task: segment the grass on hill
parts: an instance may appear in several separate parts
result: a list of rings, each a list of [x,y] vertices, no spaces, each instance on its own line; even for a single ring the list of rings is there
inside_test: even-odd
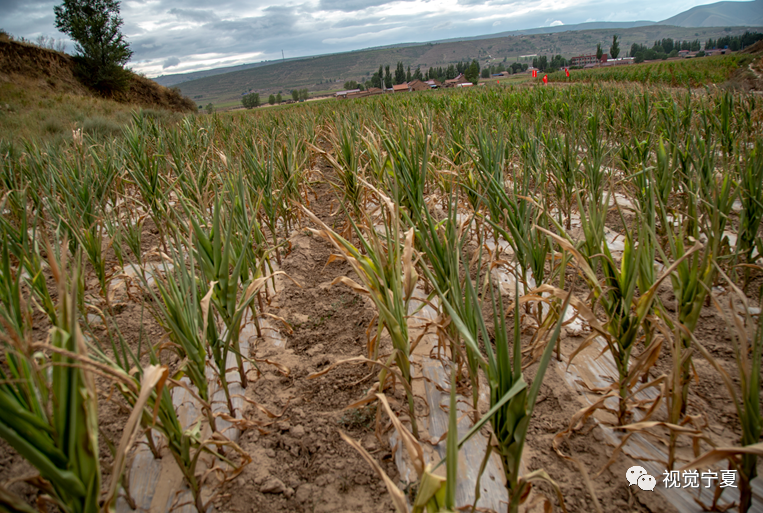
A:
[[[549,82],[599,82],[603,81],[624,82],[634,82],[675,87],[698,87],[711,84],[721,84],[727,81],[736,70],[746,67],[753,60],[754,56],[738,53],[737,54],[674,60],[655,61],[637,64],[596,68],[581,70],[571,70],[569,79],[562,70],[548,75]]]
[[[130,75],[129,89],[114,93],[112,98],[105,98],[91,91],[77,80],[74,71],[74,59],[67,54],[25,42],[16,41],[0,32],[0,140],[17,143],[23,140],[38,142],[58,143],[72,139],[73,130],[79,129],[96,139],[112,138],[120,134],[123,127],[132,120],[132,112],[142,108],[150,116],[166,121],[172,121],[183,117],[182,113],[195,111],[193,102],[182,96],[178,90],[163,87],[144,77],[134,74]]]
[[[98,139],[113,138],[121,134],[123,127],[131,122],[133,113],[139,106],[96,97],[79,95],[66,92],[58,92],[48,87],[42,87],[37,80],[15,77],[13,82],[0,82],[0,139],[17,143],[24,140],[57,144],[71,140],[73,130],[80,129],[86,134]],[[182,118],[182,114],[160,109],[148,109],[143,111],[164,121],[172,121]]]

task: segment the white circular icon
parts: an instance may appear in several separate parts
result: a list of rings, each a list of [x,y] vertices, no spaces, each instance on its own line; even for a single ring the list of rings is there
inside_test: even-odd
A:
[[[656,480],[653,476],[646,474],[640,476],[637,483],[640,489],[647,491],[653,491],[656,485]]]
[[[656,479],[652,476],[647,474],[646,468],[639,466],[631,466],[626,473],[626,478],[629,484],[629,486],[636,485],[641,489],[645,491],[653,491],[656,485]]]
[[[626,474],[626,478],[630,486],[636,484],[637,484],[638,480],[642,475],[646,475],[647,473],[646,469],[640,466],[632,466],[627,470]]]

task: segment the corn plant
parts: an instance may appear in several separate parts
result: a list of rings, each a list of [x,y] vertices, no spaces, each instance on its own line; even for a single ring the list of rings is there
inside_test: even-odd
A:
[[[705,300],[717,275],[716,266],[721,250],[724,232],[736,192],[732,179],[728,175],[716,180],[711,162],[715,150],[704,150],[701,143],[688,158],[695,162],[692,167],[697,168],[697,187],[684,181],[683,186],[689,201],[700,209],[701,218],[690,218],[677,226],[668,219],[665,206],[658,196],[661,225],[666,232],[667,244],[664,249],[658,244],[657,249],[663,262],[673,261],[676,273],[671,274],[671,284],[676,297],[677,311],[675,322],[663,312],[661,316],[674,331],[673,356],[673,370],[671,374],[671,391],[669,405],[669,423],[679,424],[686,409],[691,372],[691,335],[696,327]],[[672,432],[668,463],[671,469],[674,462],[675,440],[676,434]],[[688,242],[692,239],[698,239],[700,229],[707,241],[703,244],[698,241],[693,245],[698,251],[689,251]]]
[[[416,495],[413,499],[412,509],[409,510],[405,495],[386,474],[376,461],[359,443],[340,431],[340,436],[374,469],[384,482],[397,513],[452,513],[456,511],[455,495],[457,486],[458,464],[458,412],[456,400],[456,372],[453,366],[451,374],[450,405],[448,435],[446,444],[446,457],[435,466],[426,462],[421,444],[405,427],[393,412],[383,394],[376,395],[384,407],[402,441],[409,458],[417,474],[418,479]],[[446,476],[442,477],[433,472],[442,462],[446,462]]]
[[[248,287],[250,280],[249,269],[256,270],[258,266],[247,258],[252,256],[248,250],[251,233],[237,234],[234,230],[236,224],[232,213],[228,212],[225,219],[220,219],[223,214],[219,197],[214,206],[212,225],[209,231],[202,229],[204,218],[188,210],[195,249],[195,258],[207,283],[210,287],[212,304],[225,325],[227,333],[225,342],[221,345],[217,342],[212,346],[216,348],[215,357],[221,379],[228,398],[231,415],[234,413],[225,381],[225,361],[229,352],[233,351],[236,358],[242,387],[246,387],[247,379],[239,343],[239,336],[241,317],[251,301],[251,296],[243,306],[237,300],[240,286]],[[240,236],[240,244],[235,243]]]
[[[312,147],[313,151],[323,155],[332,167],[339,178],[340,183],[334,187],[342,193],[342,204],[348,216],[352,216],[358,223],[362,217],[364,188],[358,179],[363,177],[364,166],[362,166],[363,152],[360,148],[360,137],[356,127],[343,118],[337,118],[333,127],[329,132],[328,138],[332,145],[334,156],[314,146]],[[351,237],[352,227],[349,219],[341,235],[347,238]]]
[[[544,230],[552,238],[566,251],[571,254],[586,282],[593,292],[593,304],[600,306],[606,317],[601,325],[593,318],[589,318],[589,323],[604,339],[618,371],[618,408],[617,417],[620,425],[624,425],[628,415],[628,399],[631,387],[645,370],[643,360],[641,366],[630,366],[631,353],[635,346],[644,322],[651,309],[658,287],[682,261],[677,262],[660,277],[650,283],[643,279],[644,273],[645,257],[652,257],[653,251],[650,238],[646,237],[635,243],[630,232],[626,232],[623,254],[619,266],[615,262],[601,231],[602,222],[583,222],[585,237],[598,241],[598,248],[588,245],[587,251],[579,252],[569,240]],[[578,353],[594,340],[591,336],[570,355],[570,363]],[[640,280],[651,287],[641,291],[640,297],[636,296],[636,287]],[[600,281],[594,269],[597,264],[601,266],[604,278]],[[593,233],[597,228],[601,230],[599,234]]]
[[[388,183],[386,187],[397,203],[413,217],[419,215],[426,207],[424,201],[424,193],[428,173],[429,151],[429,140],[431,136],[431,121],[425,126],[423,122],[418,122],[412,127],[401,124],[397,128],[397,133],[388,132],[379,127],[391,167],[391,174],[387,177]]]
[[[549,177],[553,184],[557,205],[557,216],[561,225],[563,217],[565,229],[569,230],[571,226],[571,217],[572,207],[575,202],[575,195],[580,164],[577,157],[575,140],[571,133],[560,137],[545,137],[546,155],[551,164],[551,171]]]
[[[150,122],[146,122],[135,114],[134,119],[134,126],[125,130],[125,140],[128,151],[126,158],[126,168],[128,176],[139,193],[144,207],[149,215],[153,220],[158,230],[163,243],[165,238],[164,221],[169,214],[167,207],[166,196],[168,189],[163,171],[163,160],[150,145],[146,132],[159,130]]]
[[[521,460],[530,420],[532,416],[540,387],[561,329],[563,318],[572,294],[568,294],[562,307],[554,330],[542,354],[532,386],[528,389],[522,373],[519,284],[515,283],[514,322],[514,332],[511,347],[503,313],[502,298],[496,304],[492,282],[490,288],[495,336],[491,341],[475,286],[467,272],[464,282],[463,308],[461,312],[445,299],[444,291],[438,290],[441,301],[467,343],[477,348],[480,335],[488,358],[483,358],[482,367],[485,373],[490,391],[490,409],[459,441],[458,448],[489,421],[495,445],[488,444],[485,459],[489,457],[492,450],[496,450],[501,459],[509,493],[509,512],[518,512],[520,504],[528,495],[533,481],[543,481],[550,484],[556,491],[561,507],[566,511],[559,487],[544,470],[537,470],[523,477],[520,472]]]
[[[168,450],[178,467],[193,496],[194,506],[199,513],[205,513],[216,493],[205,502],[202,496],[203,477],[199,477],[197,469],[201,456],[206,454],[220,459],[235,471],[248,462],[244,457],[240,466],[212,449],[216,446],[220,447],[227,446],[238,449],[236,445],[214,431],[210,440],[202,440],[199,422],[184,429],[179,419],[172,400],[171,387],[180,385],[166,374],[157,374],[167,367],[161,367],[153,347],[149,345],[146,352],[149,358],[149,366],[145,367],[137,356],[141,349],[139,345],[137,354],[131,350],[113,320],[107,320],[107,324],[113,324],[114,337],[109,333],[113,350],[113,358],[94,347],[93,358],[114,372],[118,379],[114,379],[114,386],[133,410],[127,425],[135,429],[141,425],[147,433],[146,440],[155,457],[161,457],[153,442],[154,436],[151,429],[163,435]],[[125,492],[129,494],[129,482],[124,483]],[[153,383],[155,390],[146,389]]]
[[[725,319],[732,335],[733,348],[739,379],[739,394],[730,375],[695,338],[692,342],[719,373],[736,409],[742,433],[741,442],[742,447],[737,449],[714,450],[683,468],[693,468],[701,464],[710,464],[721,459],[728,458],[732,466],[739,469],[740,477],[740,495],[739,512],[745,512],[751,509],[753,497],[751,482],[757,475],[757,457],[763,455],[763,444],[759,443],[763,427],[760,403],[761,377],[761,361],[763,357],[763,322],[758,321],[757,328],[753,328],[752,317],[747,313],[744,320],[740,319],[735,312],[733,301],[729,298],[728,308],[723,308],[717,299],[711,296],[715,307]],[[749,313],[747,297],[728,279],[730,287],[742,301],[745,311]],[[718,494],[715,494],[713,506],[714,510]],[[737,460],[734,456],[741,456],[741,461]]]
[[[209,299],[202,295],[195,272],[195,260],[192,253],[185,254],[181,240],[168,246],[173,266],[163,265],[164,277],[158,272],[154,273],[155,281],[158,294],[149,286],[146,278],[142,278],[145,287],[154,298],[152,305],[154,316],[169,334],[173,349],[184,362],[182,371],[196,388],[211,429],[216,432],[216,422],[211,407],[212,394],[205,374],[207,361],[207,339],[211,340],[211,344],[216,344],[218,340],[216,326],[213,319],[209,319]],[[219,376],[228,401],[229,409],[233,411],[225,375],[225,364],[220,355],[212,349],[218,366],[222,363],[222,371]],[[207,302],[205,307],[202,297]]]
[[[53,328],[50,339],[51,356],[39,356],[31,342],[29,318],[20,290],[18,277],[14,278],[9,270],[7,247],[4,251],[0,289],[4,297],[1,303],[3,331],[1,335],[6,365],[0,372],[0,401],[3,405],[0,420],[0,436],[24,458],[39,471],[44,480],[41,486],[53,499],[57,506],[67,513],[98,512],[101,480],[98,443],[97,394],[93,372],[81,363],[88,351],[77,321],[76,279],[71,281],[76,285],[69,291],[61,273],[65,273],[65,257],[61,268],[55,270],[59,283],[58,325]]]
[[[18,228],[4,217],[0,218],[0,232],[5,240],[7,238],[8,251],[22,264],[25,276],[26,283],[40,308],[46,313],[52,324],[57,324],[57,310],[49,290],[43,271],[43,259],[40,255],[40,250],[39,246],[42,232],[37,221],[41,213],[38,212],[32,222],[32,227],[29,226],[29,216],[26,208],[22,208],[20,214],[20,220]],[[0,209],[5,208],[6,202],[2,201],[0,205]],[[26,197],[22,204],[26,207]]]
[[[608,177],[608,173],[604,167],[604,161],[607,153],[606,149],[606,145],[601,136],[600,125],[600,120],[598,112],[594,112],[588,116],[587,125],[587,129],[584,134],[587,151],[582,163],[582,173],[580,177],[579,189],[587,191],[587,199],[592,202],[597,203],[601,202]]]
[[[431,269],[431,279],[436,281],[438,287],[455,308],[461,306],[462,293],[460,272],[463,249],[468,238],[470,222],[459,223],[456,216],[456,197],[451,193],[448,198],[448,209],[446,218],[439,223],[434,220],[428,209],[424,209],[424,215],[415,221],[408,221],[416,229],[415,240]],[[466,360],[468,367],[468,376],[471,382],[473,406],[477,409],[479,397],[479,365],[481,358],[478,348],[467,344],[465,348]],[[463,360],[458,331],[451,323],[448,327],[448,335],[451,341],[451,356],[460,368]],[[442,311],[443,316],[448,317],[447,311]]]
[[[245,148],[243,157],[244,165],[251,178],[251,183],[260,195],[260,204],[261,212],[257,214],[264,217],[259,223],[266,227],[272,240],[272,245],[278,265],[282,265],[278,239],[278,230],[279,220],[283,222],[281,215],[283,209],[282,204],[285,200],[285,192],[278,186],[274,161],[274,143],[270,141],[267,155],[254,147]]]
[[[758,234],[763,216],[763,143],[758,140],[754,149],[748,157],[745,164],[739,166],[740,184],[742,209],[740,215],[740,228],[736,252],[738,262],[744,264],[754,264],[753,254],[757,246],[762,247]],[[750,277],[750,267],[744,267],[744,289],[748,285]],[[757,255],[760,256],[760,248]]]
[[[542,209],[530,196],[529,174],[525,173],[521,178],[514,173],[513,191],[507,192],[502,185],[493,177],[483,176],[482,181],[488,202],[497,204],[492,209],[501,217],[497,219],[488,219],[489,224],[512,246],[517,263],[514,273],[517,279],[522,281],[525,294],[532,288],[530,278],[537,284],[544,283],[546,259],[550,250],[550,245],[546,236],[537,230],[537,223],[544,224]],[[542,312],[539,305],[538,320],[540,325],[542,320]]]

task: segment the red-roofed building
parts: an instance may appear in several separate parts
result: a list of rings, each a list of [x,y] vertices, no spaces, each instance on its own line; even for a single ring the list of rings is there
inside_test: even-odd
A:
[[[598,64],[607,62],[609,56],[605,53],[603,53],[601,59],[597,59],[597,57],[595,54],[591,55],[587,55],[574,57],[571,58],[571,67],[581,67],[585,66],[589,64]]]

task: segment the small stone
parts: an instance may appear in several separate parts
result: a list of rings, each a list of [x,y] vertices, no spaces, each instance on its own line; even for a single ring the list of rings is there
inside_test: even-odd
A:
[[[294,437],[298,439],[300,439],[305,436],[306,432],[304,427],[300,425],[297,425],[290,428],[290,434]]]
[[[266,456],[269,458],[274,459],[276,455],[274,450],[271,448],[265,451]]]
[[[295,313],[294,315],[293,313],[293,319],[294,319],[296,323],[300,324],[308,322],[309,318],[309,316],[304,314]]]
[[[287,421],[282,421],[277,424],[278,429],[283,432],[288,431],[290,430],[291,426],[289,422]]]
[[[290,487],[288,487],[284,490],[283,494],[287,499],[292,497],[294,494],[294,489]]]
[[[311,498],[313,494],[313,487],[310,483],[305,483],[298,487],[296,491],[296,501],[301,504],[308,502]]]
[[[260,488],[260,492],[262,493],[281,494],[285,492],[286,488],[283,482],[278,479],[278,478],[271,476],[264,483]]]
[[[373,437],[368,437],[370,438],[367,438],[364,444],[365,447],[367,451],[372,452],[376,450],[377,450],[377,445]]]
[[[321,353],[324,349],[324,345],[322,344],[315,344],[317,345],[313,346],[306,351],[308,355],[313,356],[319,353]]]

